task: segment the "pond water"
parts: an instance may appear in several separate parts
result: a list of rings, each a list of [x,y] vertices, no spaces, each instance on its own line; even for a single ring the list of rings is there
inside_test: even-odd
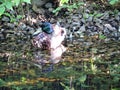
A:
[[[111,90],[115,88],[119,88],[120,82],[120,52],[120,42],[118,41],[108,41],[101,39],[93,37],[87,37],[80,39],[75,39],[71,41],[69,40],[66,42],[68,50],[62,55],[62,59],[59,63],[54,65],[49,63],[43,64],[45,63],[40,63],[36,60],[35,59],[35,54],[41,55],[40,51],[39,49],[35,49],[31,44],[29,39],[13,38],[8,39],[5,41],[1,41],[0,48],[0,67],[1,65],[0,72],[0,89],[3,90],[55,90]]]

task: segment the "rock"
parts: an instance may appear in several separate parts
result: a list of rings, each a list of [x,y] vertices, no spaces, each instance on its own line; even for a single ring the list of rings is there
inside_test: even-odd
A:
[[[66,29],[67,27],[67,33],[68,37],[66,38],[71,39],[75,37],[79,37],[83,36],[84,38],[84,35],[91,36],[98,35],[99,33],[100,32],[106,36],[107,38],[108,40],[108,38],[112,39],[118,37],[119,37],[120,27],[119,25],[120,13],[116,14],[118,15],[111,15],[110,12],[112,11],[106,11],[101,14],[104,14],[100,17],[94,17],[91,15],[88,14],[92,12],[86,12],[82,15],[80,15],[80,12],[72,14],[70,14],[64,18],[64,20],[60,18],[58,21],[60,21],[62,24],[64,21],[64,25],[63,25]]]
[[[65,14],[68,15],[71,13],[67,11],[66,10]]]
[[[32,27],[28,26],[27,26],[25,30],[28,31],[34,30]]]
[[[117,15],[116,14],[115,19],[118,21],[120,21],[120,17]]]
[[[15,15],[17,12],[15,10],[11,10],[8,12],[12,15]]]
[[[19,23],[21,24],[17,27],[21,30],[25,30],[26,28],[26,24],[22,23]]]
[[[5,39],[4,35],[0,32],[0,39],[1,41]]]
[[[52,8],[49,8],[48,11],[51,12],[55,9]]]
[[[86,19],[90,16],[89,15],[88,13],[84,13],[83,17]]]
[[[98,23],[99,24],[100,23],[101,25],[102,21],[103,20],[96,18],[92,21],[96,22],[96,25]]]
[[[79,21],[79,17],[77,16],[72,16],[71,19],[72,17],[72,21],[76,22]]]
[[[7,22],[11,21],[10,20],[8,17],[4,16],[2,19],[2,21]]]
[[[111,33],[111,37],[115,40],[119,40],[120,34],[120,33],[116,32],[112,32],[114,33]]]
[[[103,32],[106,36],[109,36],[110,34],[110,32],[108,28],[106,27],[104,27]]]
[[[83,24],[86,23],[85,19],[83,17],[81,20],[81,24],[82,22]]]
[[[34,7],[34,5],[39,8],[40,7],[44,5],[45,3],[49,1],[50,0],[31,0],[31,3]]]
[[[15,24],[9,23],[7,23],[7,26],[12,29],[16,28],[15,27]]]
[[[87,20],[85,21],[92,22],[93,20],[93,16],[89,16]]]
[[[33,5],[33,8],[32,6],[33,11],[37,13],[44,14],[45,12],[45,10],[41,7],[38,8],[37,6]]]
[[[114,30],[112,26],[109,24],[108,24],[103,25],[109,29],[109,30],[113,31]]]
[[[80,23],[78,22],[73,22],[72,25],[75,26],[80,26]]]
[[[102,24],[98,23],[94,24],[100,29],[98,30],[103,30],[103,28],[104,28]]]
[[[29,30],[29,34],[33,34],[35,31],[36,30],[33,29]]]
[[[112,19],[110,23],[111,25],[117,29],[120,27],[117,25],[119,25],[119,21],[118,21],[114,19]]]
[[[45,8],[52,8],[52,3],[49,3],[49,2],[45,4]]]
[[[31,0],[33,12],[34,11],[37,13],[43,14],[45,12],[43,8],[42,7],[44,4],[45,6],[45,2],[46,3],[50,0]]]
[[[86,31],[85,30],[85,26],[83,26],[85,25],[81,26],[79,30],[82,32]]]
[[[105,19],[106,21],[109,17],[109,12],[104,12],[106,13],[102,13],[105,14],[99,19]]]
[[[119,33],[120,31],[120,25],[118,31]]]

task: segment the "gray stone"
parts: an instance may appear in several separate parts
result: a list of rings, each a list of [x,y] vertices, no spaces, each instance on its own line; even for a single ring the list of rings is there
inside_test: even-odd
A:
[[[93,16],[89,16],[87,20],[85,21],[89,22],[92,22],[93,18]]]
[[[107,24],[103,25],[109,29],[109,30],[113,31],[113,27],[109,24]]]
[[[54,9],[53,8],[49,8],[48,11],[52,12]]]
[[[5,15],[2,19],[2,21],[9,22],[11,20],[7,17]]]
[[[52,3],[46,3],[45,6],[47,8],[52,8]]]
[[[42,6],[50,0],[31,0],[32,5],[35,5],[37,7],[41,7]]]
[[[86,31],[85,30],[85,26],[83,26],[85,25],[81,26],[79,30],[82,32]]]
[[[16,28],[15,27],[15,25],[11,23],[7,23],[7,26],[12,29]]]
[[[27,24],[22,23],[17,27],[21,30],[25,30],[27,26],[25,25]]]

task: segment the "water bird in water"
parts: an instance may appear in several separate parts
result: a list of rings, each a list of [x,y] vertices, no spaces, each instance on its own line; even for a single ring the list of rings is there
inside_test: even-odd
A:
[[[62,43],[64,40],[66,35],[66,31],[64,27],[63,29],[60,25],[56,24],[51,24],[48,22],[44,22],[41,27],[42,27],[42,32],[36,32],[33,34],[33,38],[32,43],[35,47],[44,49],[49,50],[50,54],[50,59],[49,61],[54,64],[58,63],[61,59],[62,54],[66,51],[66,47],[64,47]]]

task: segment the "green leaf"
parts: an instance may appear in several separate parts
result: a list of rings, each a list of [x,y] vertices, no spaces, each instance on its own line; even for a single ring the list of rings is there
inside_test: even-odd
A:
[[[99,13],[94,16],[98,18],[104,15]]]
[[[3,13],[4,15],[5,9],[5,7],[4,6],[0,6],[0,17]]]
[[[84,75],[80,77],[79,80],[81,83],[84,83],[87,77],[88,76]]]
[[[3,14],[9,17],[11,17],[10,13],[5,13]]]
[[[68,3],[69,0],[60,0],[61,5],[66,4],[64,3]]]
[[[120,88],[112,88],[112,90],[120,90]]]
[[[53,9],[53,13],[55,13],[61,10],[62,8],[63,7],[60,7],[56,8],[54,11]]]
[[[1,0],[0,1],[0,3],[3,3],[5,1]]]
[[[105,35],[101,34],[99,36],[100,39],[105,39],[107,37]]]
[[[13,0],[14,5],[17,6],[20,4],[20,0]]]
[[[13,3],[11,2],[6,2],[5,5],[6,8],[9,9],[13,10]]]
[[[78,6],[84,5],[84,2],[80,2],[79,1]]]
[[[5,80],[4,82],[1,78],[0,80],[0,86],[5,85]]]
[[[24,78],[23,76],[21,79],[22,82],[25,82],[26,80],[25,76]]]
[[[65,89],[63,90],[70,90],[68,86],[67,86],[63,83],[62,82],[60,83]]]
[[[31,4],[31,0],[23,0],[23,2],[25,2]]]
[[[116,4],[118,1],[119,0],[110,0],[109,4],[110,3],[112,5]]]
[[[21,15],[17,15],[17,19],[20,19],[24,16]]]

